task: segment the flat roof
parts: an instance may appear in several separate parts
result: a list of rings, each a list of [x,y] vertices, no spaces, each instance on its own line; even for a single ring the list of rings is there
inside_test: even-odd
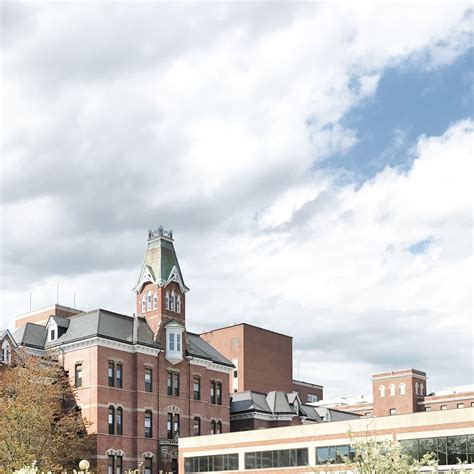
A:
[[[20,319],[25,317],[34,315],[40,313],[41,313],[51,308],[52,309],[59,309],[74,312],[78,313],[77,314],[85,312],[83,311],[78,309],[58,304],[53,304],[41,308],[24,313],[21,314],[16,316],[15,319]]]
[[[234,324],[218,328],[207,331],[202,332],[201,334],[208,334],[219,331],[225,331],[225,330],[240,326],[246,326],[260,330],[272,333],[292,339],[294,337],[276,331],[264,328],[251,324],[243,322],[239,323],[234,323]]]

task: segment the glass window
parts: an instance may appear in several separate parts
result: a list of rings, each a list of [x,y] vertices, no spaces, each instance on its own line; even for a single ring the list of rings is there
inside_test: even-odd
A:
[[[175,373],[173,375],[173,395],[177,397],[179,396],[179,383],[180,379],[179,378],[179,374]]]
[[[348,444],[343,446],[337,446],[336,449],[336,458],[335,462],[338,463],[344,463],[345,459],[349,457],[349,448]]]
[[[176,302],[176,311],[179,313],[181,313],[181,297],[178,295]]]
[[[108,386],[110,387],[114,387],[114,375],[115,367],[114,362],[110,361],[108,363]]]
[[[151,310],[152,308],[152,298],[151,291],[148,291],[147,294],[147,300],[146,298],[147,306],[147,311]]]
[[[194,377],[193,380],[193,396],[194,400],[200,400],[201,398],[201,381],[199,377]]]
[[[176,349],[177,351],[181,351],[181,334],[177,333],[176,336]]]
[[[425,454],[431,453],[434,453],[436,456],[438,450],[437,443],[437,439],[435,438],[428,438],[424,439],[418,439],[419,456],[420,460]]]
[[[169,439],[173,439],[173,415],[172,413],[168,413],[167,416],[167,438]]]
[[[222,432],[222,422],[220,421],[218,421],[216,425],[216,434],[221,434]]]
[[[452,436],[447,438],[448,464],[458,464],[459,462],[463,462],[467,460],[467,436]]]
[[[156,292],[154,293],[153,302],[153,309],[156,310],[157,308],[158,297]]]
[[[447,405],[441,405],[440,408],[440,410],[447,410],[448,406],[447,408]]]
[[[468,462],[470,463],[474,463],[474,435],[468,435]]]
[[[123,388],[123,368],[122,364],[118,363],[116,366],[116,387],[119,388]]]
[[[113,435],[114,433],[115,435],[115,410],[113,406],[109,406],[108,413],[108,433]]]
[[[412,457],[417,460],[419,460],[418,441],[419,440],[401,440],[400,443],[402,447],[404,452]]]
[[[216,403],[216,382],[212,381],[211,383],[210,398],[211,403],[214,404]]]
[[[174,417],[174,437],[179,436],[180,430],[180,416],[179,414],[175,414]]]
[[[144,377],[144,390],[147,392],[152,392],[152,369],[148,368],[145,368]]]
[[[193,424],[193,435],[195,436],[199,436],[201,433],[201,419],[198,417],[194,417]]]
[[[447,438],[445,437],[441,437],[437,439],[438,443],[438,457],[439,463],[440,465],[444,465],[448,464],[447,459],[448,461],[447,448]]]
[[[81,388],[82,386],[82,363],[78,363],[76,364],[75,365],[75,387],[77,388]]]
[[[174,289],[171,294],[170,307],[171,311],[175,311],[175,294]]]
[[[145,411],[144,420],[144,433],[145,437],[151,438],[152,436],[152,412],[148,410]]]
[[[464,403],[458,403],[457,406],[457,408],[464,408]]]
[[[116,474],[122,474],[123,472],[123,460],[122,456],[116,456],[115,460],[116,468],[115,470]]]
[[[144,474],[152,474],[152,458],[145,458],[144,463]]]
[[[216,422],[217,421],[213,420],[211,422],[211,434],[216,434]]]
[[[217,384],[216,382],[216,402],[218,405],[222,405],[222,383],[218,382]]]
[[[175,349],[175,334],[173,333],[169,333],[169,349],[170,351],[174,351]]]
[[[107,470],[108,474],[114,474],[115,460],[115,456],[111,455],[109,455],[108,458],[108,463]]]
[[[171,396],[173,393],[173,384],[172,373],[170,372],[168,372],[167,377],[167,394]]]
[[[169,310],[170,308],[170,298],[169,293],[167,290],[165,297],[165,306],[166,310]]]
[[[396,410],[395,408],[391,408],[389,412],[390,416],[392,416],[396,415]]]
[[[117,435],[122,435],[123,433],[123,409],[120,407],[118,407],[116,411],[116,431]]]
[[[430,412],[431,410],[431,406],[425,406],[425,410],[426,412]]]

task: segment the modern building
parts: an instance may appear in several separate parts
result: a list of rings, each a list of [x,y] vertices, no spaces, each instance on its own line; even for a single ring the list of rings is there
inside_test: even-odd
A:
[[[186,294],[189,288],[185,285],[174,247],[172,233],[161,228],[149,234],[144,261],[135,288],[137,314],[133,316],[124,315],[102,309],[86,312],[57,305],[19,316],[16,322],[17,329],[12,335],[8,330],[0,333],[0,346],[2,350],[2,365],[10,364],[13,352],[18,345],[35,354],[55,354],[77,389],[77,402],[84,416],[91,424],[91,432],[96,434],[92,463],[102,472],[117,474],[136,467],[142,461],[145,474],[159,471],[176,472],[178,440],[179,436],[194,436],[230,432],[229,374],[234,370],[233,364],[199,336],[186,330]]]
[[[323,398],[323,386],[293,379],[293,364],[292,337],[245,323],[240,323],[202,333],[201,337],[232,362],[235,367],[234,371],[230,374],[229,386],[231,393],[250,391],[265,393],[274,391],[297,392],[304,403],[308,401],[317,401]],[[279,370],[268,370],[271,366]]]
[[[371,418],[357,417],[356,419],[258,430],[230,433],[212,437],[208,436],[197,438],[179,438],[179,462],[180,472],[188,474],[200,472],[244,472],[250,474],[256,474],[260,472],[290,473],[313,472],[349,472],[343,464],[343,456],[352,456],[351,440],[371,438],[378,440],[398,440],[413,457],[420,458],[427,452],[434,452],[438,456],[441,473],[457,466],[459,460],[469,463],[464,468],[474,468],[474,407],[461,410],[426,412]]]
[[[428,393],[427,386],[428,375],[423,371],[412,369],[400,369],[387,372],[377,373],[372,376],[372,395],[348,398],[343,397],[333,400],[324,400],[310,404],[321,407],[329,407],[366,416],[380,416],[408,414],[425,411],[432,411],[458,409],[474,407],[474,384],[448,388],[440,391]]]

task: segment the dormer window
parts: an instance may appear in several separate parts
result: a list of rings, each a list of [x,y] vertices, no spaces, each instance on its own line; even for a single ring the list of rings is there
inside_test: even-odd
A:
[[[152,296],[151,291],[148,291],[147,294],[146,301],[146,305],[147,311],[150,311],[152,308]]]
[[[184,329],[180,324],[175,321],[172,321],[166,325],[166,359],[175,364],[182,361],[183,357],[182,336]]]
[[[58,327],[56,323],[53,318],[50,318],[50,320],[47,327],[47,334],[48,334],[47,338],[47,342],[50,342],[55,341],[58,337]]]
[[[2,361],[8,364],[12,363],[11,362],[11,353],[10,344],[7,342],[9,341],[4,341],[2,345],[2,351],[1,355],[2,357]]]

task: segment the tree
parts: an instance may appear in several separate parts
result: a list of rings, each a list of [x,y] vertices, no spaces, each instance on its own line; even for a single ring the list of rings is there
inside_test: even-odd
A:
[[[344,459],[344,463],[351,466],[354,473],[361,474],[379,474],[383,473],[400,474],[405,474],[411,472],[418,472],[423,466],[429,466],[434,470],[431,472],[437,472],[438,461],[436,459],[435,455],[431,453],[424,455],[420,461],[415,460],[408,454],[404,453],[402,446],[397,442],[393,440],[376,441],[374,438],[367,438],[363,439],[351,439],[351,446],[353,449],[353,455]]]
[[[0,466],[8,472],[36,462],[42,470],[51,470],[76,466],[77,461],[89,455],[90,439],[86,432],[87,424],[82,418],[75,402],[75,392],[70,385],[68,376],[54,358],[33,356],[24,351],[20,351],[15,363],[4,371],[0,380]]]

